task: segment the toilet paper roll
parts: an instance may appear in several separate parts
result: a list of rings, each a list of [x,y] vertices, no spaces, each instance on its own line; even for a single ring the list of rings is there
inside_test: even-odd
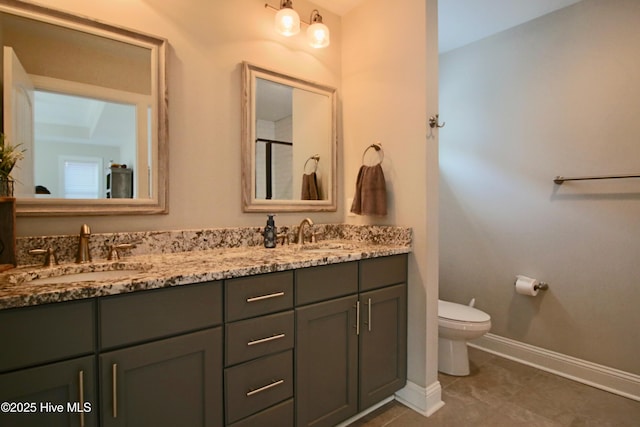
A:
[[[539,282],[535,279],[520,275],[518,275],[515,284],[516,293],[529,296],[536,296],[538,293],[538,288]]]

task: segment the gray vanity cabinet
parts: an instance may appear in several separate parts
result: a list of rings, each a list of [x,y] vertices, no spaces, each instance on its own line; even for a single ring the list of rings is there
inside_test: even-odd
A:
[[[0,354],[0,401],[9,406],[0,411],[0,426],[97,426],[97,399],[95,381],[95,301],[76,301],[71,302],[5,310],[0,311],[0,340],[2,347]]]
[[[293,366],[294,328],[293,270],[225,280],[225,356],[224,385],[226,425],[233,427],[257,426],[264,427],[294,427],[294,389]]]
[[[390,396],[406,384],[406,299],[407,255],[398,255],[349,263],[296,270],[296,300],[300,305],[296,307],[296,414],[297,426],[333,426]]]
[[[0,410],[0,426],[41,427],[97,426],[97,402],[95,388],[95,356],[90,356],[84,357],[22,370],[11,373],[0,375],[0,402],[9,403],[8,411]]]
[[[222,335],[222,284],[218,281],[205,283],[99,298],[101,350],[99,361],[100,397],[102,426],[138,426],[171,427],[181,425],[211,427],[223,426],[222,391],[223,340]]]
[[[219,327],[105,353],[100,356],[102,412],[102,427],[119,426],[164,426],[168,427],[181,426],[222,426],[221,414],[222,329]]]
[[[297,332],[296,352],[296,414],[297,426],[333,426],[358,413],[358,337],[356,333],[356,315],[357,295],[349,296],[296,308],[296,326]]]
[[[406,380],[407,333],[406,324],[406,285],[402,284],[360,294],[361,310],[361,315],[359,363],[359,409],[363,410],[379,402],[404,387]]]

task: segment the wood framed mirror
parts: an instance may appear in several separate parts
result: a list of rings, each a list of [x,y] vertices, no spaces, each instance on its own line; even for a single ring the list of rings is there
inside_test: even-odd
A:
[[[17,216],[144,214],[168,213],[168,178],[166,60],[167,40],[60,11],[16,0],[0,0],[0,37],[3,47],[2,77],[3,95],[2,123],[5,136],[10,143],[23,145],[25,158],[14,168],[16,206]]]
[[[337,194],[337,158],[336,89],[244,62],[242,66],[243,81],[242,88],[243,115],[242,120],[242,195],[243,211],[249,212],[335,211]]]

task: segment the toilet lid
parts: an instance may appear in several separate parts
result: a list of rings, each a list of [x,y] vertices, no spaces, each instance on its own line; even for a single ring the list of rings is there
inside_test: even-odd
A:
[[[465,305],[439,300],[438,303],[438,316],[446,319],[469,322],[485,322],[490,320],[490,316],[486,313],[480,310]]]

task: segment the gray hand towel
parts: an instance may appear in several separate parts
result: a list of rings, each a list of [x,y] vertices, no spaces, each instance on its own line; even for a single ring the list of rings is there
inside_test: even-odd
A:
[[[370,215],[383,216],[387,214],[386,185],[383,171],[381,165],[379,164],[372,166],[361,166],[358,175],[356,183],[356,189],[351,209],[351,212],[361,215]]]

